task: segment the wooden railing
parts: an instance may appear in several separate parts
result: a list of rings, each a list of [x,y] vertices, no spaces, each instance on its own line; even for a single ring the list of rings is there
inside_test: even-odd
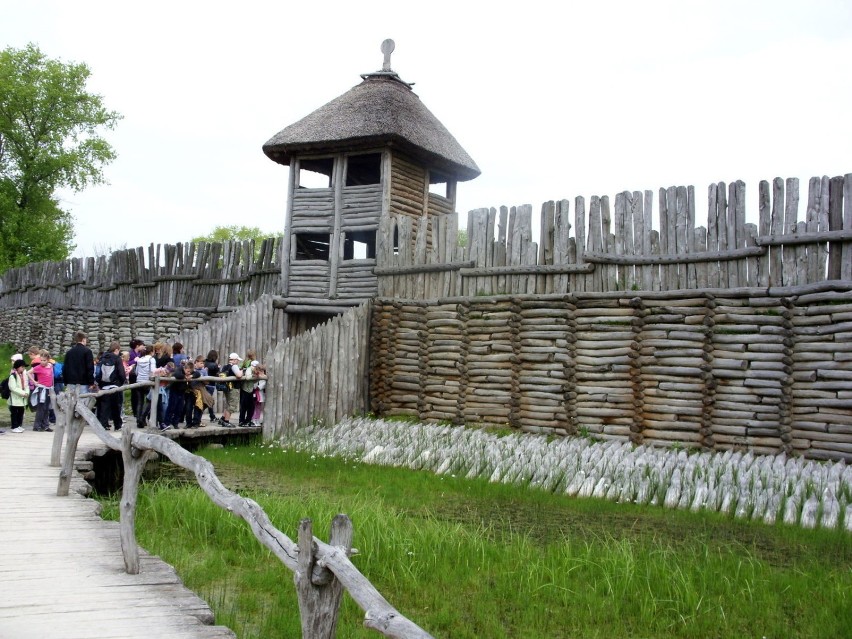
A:
[[[124,428],[119,439],[104,429],[91,411],[87,400],[126,390],[125,386],[99,392],[80,394],[73,388],[54,396],[58,412],[51,463],[58,466],[64,437],[66,442],[57,491],[58,496],[68,496],[74,468],[77,446],[86,424],[108,449],[122,452],[124,475],[120,508],[120,531],[122,552],[126,571],[130,574],[139,574],[140,566],[135,530],[135,522],[139,483],[145,464],[157,454],[166,456],[174,463],[194,473],[200,487],[216,505],[244,519],[260,543],[266,547],[289,569],[294,572],[300,611],[303,639],[331,639],[335,637],[341,596],[344,588],[365,613],[364,625],[387,637],[399,639],[431,639],[431,635],[398,612],[351,562],[352,523],[346,515],[338,515],[332,523],[329,544],[313,536],[311,519],[300,520],[298,541],[294,542],[274,526],[260,505],[227,489],[217,477],[213,465],[205,459],[189,452],[173,441],[161,435]],[[153,387],[154,382],[142,382]]]

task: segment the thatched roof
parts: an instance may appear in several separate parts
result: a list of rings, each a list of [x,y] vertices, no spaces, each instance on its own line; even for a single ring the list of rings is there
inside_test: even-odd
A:
[[[362,76],[363,82],[272,137],[263,147],[264,153],[278,163],[289,164],[291,155],[313,151],[338,151],[392,145],[419,159],[428,167],[442,171],[460,181],[470,180],[478,176],[480,171],[475,162],[441,123],[423,104],[411,88],[394,73],[378,72]]]

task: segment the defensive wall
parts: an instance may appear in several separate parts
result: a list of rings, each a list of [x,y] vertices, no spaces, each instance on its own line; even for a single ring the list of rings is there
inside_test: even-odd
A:
[[[93,349],[110,340],[180,338],[188,342],[196,326],[210,346],[224,352],[237,343],[254,346],[274,364],[269,377],[298,380],[294,362],[312,362],[299,384],[322,391],[307,400],[312,414],[322,413],[336,389],[370,401],[341,402],[341,411],[368,407],[379,414],[400,414],[454,422],[503,424],[533,432],[576,433],[662,444],[683,443],[715,449],[748,448],[764,453],[787,451],[820,458],[852,458],[852,175],[811,178],[805,206],[800,208],[798,179],[759,183],[757,223],[747,223],[745,185],[739,181],[707,187],[707,226],[697,226],[698,197],[693,186],[629,192],[606,196],[549,202],[541,207],[539,242],[534,243],[531,206],[474,210],[467,217],[467,245],[460,245],[457,214],[386,219],[377,230],[376,265],[378,296],[373,300],[370,323],[359,320],[341,329],[335,320],[308,335],[285,341],[281,327],[279,289],[282,255],[280,238],[265,241],[258,251],[251,243],[163,246],[116,252],[106,258],[28,265],[0,277],[0,339],[23,347],[35,342],[59,353],[79,327],[95,337]],[[284,419],[289,408],[281,404],[282,425],[267,425],[264,433],[271,437],[308,419]],[[298,345],[312,341],[315,355],[306,360]],[[346,376],[367,376],[370,393]],[[370,339],[354,339],[351,330],[368,331]],[[291,393],[286,404],[300,403]],[[327,341],[319,335],[337,330]]]
[[[195,328],[257,301],[265,294],[277,294],[279,282],[281,237],[261,241],[184,243],[114,251],[106,256],[70,259],[65,261],[36,263],[7,271],[0,278],[0,341],[10,342],[23,349],[32,344],[42,345],[53,354],[63,354],[71,345],[74,332],[82,329],[88,334],[91,349],[101,351],[114,339],[125,345],[135,337],[149,343],[161,339],[171,339],[181,331]]]

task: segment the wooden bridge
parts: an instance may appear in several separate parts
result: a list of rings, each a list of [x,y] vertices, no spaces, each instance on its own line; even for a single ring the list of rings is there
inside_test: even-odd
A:
[[[229,628],[214,625],[210,606],[183,585],[172,567],[140,548],[141,571],[136,575],[126,573],[120,545],[119,523],[101,520],[97,503],[73,490],[86,484],[82,478],[74,478],[69,496],[57,497],[58,468],[50,465],[53,436],[28,430],[21,434],[0,435],[0,606],[0,637],[7,639],[98,639],[102,638],[215,639],[236,637]],[[87,428],[78,445],[78,459],[103,443]]]

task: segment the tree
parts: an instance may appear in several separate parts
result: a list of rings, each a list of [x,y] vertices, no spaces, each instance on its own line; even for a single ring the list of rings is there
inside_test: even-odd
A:
[[[101,129],[113,129],[121,115],[105,108],[101,96],[86,91],[86,83],[90,75],[89,67],[82,63],[67,63],[47,57],[31,42],[23,49],[6,48],[0,54],[0,272],[35,261],[66,259],[73,248],[73,222],[70,212],[61,208],[56,192],[63,187],[79,192],[88,186],[105,182],[102,168],[116,157],[114,150],[99,134]]]
[[[220,242],[232,240],[261,240],[269,237],[273,237],[277,234],[264,231],[257,227],[252,227],[236,225],[228,226],[216,226],[209,234],[192,238],[192,242]]]

